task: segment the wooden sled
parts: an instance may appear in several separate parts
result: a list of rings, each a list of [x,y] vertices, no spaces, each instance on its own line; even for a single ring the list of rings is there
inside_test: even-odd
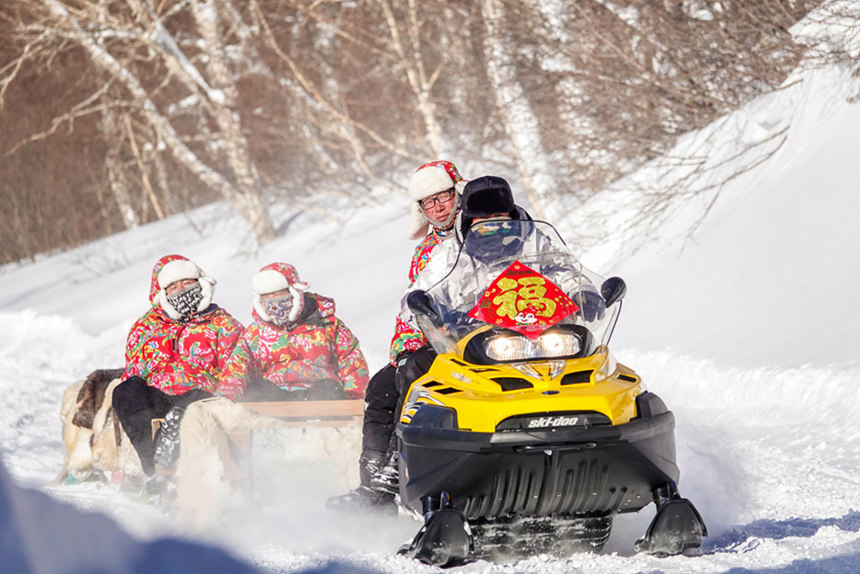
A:
[[[282,423],[269,429],[263,428],[241,428],[232,430],[223,436],[228,440],[218,446],[226,468],[232,468],[233,473],[227,475],[241,480],[253,474],[253,460],[252,453],[255,436],[259,437],[269,430],[274,431],[285,426],[289,428],[337,427],[356,426],[360,427],[364,411],[364,402],[360,400],[328,400],[326,401],[298,401],[256,402],[242,403],[243,407],[257,414]]]
[[[177,520],[192,529],[211,525],[237,500],[272,508],[286,495],[304,501],[338,494],[357,486],[364,400],[261,402],[234,403],[222,397],[193,402],[186,410],[180,433],[180,453],[173,479],[177,494],[173,507]]]
[[[232,482],[247,482],[253,474],[254,461],[252,454],[255,436],[263,439],[286,428],[334,428],[353,427],[360,430],[364,412],[364,401],[359,399],[341,400],[251,402],[237,403],[243,408],[266,419],[260,425],[260,418],[252,425],[240,425],[228,428],[217,434],[216,440],[219,456],[223,464],[226,478]],[[153,438],[164,419],[153,419],[152,424]]]

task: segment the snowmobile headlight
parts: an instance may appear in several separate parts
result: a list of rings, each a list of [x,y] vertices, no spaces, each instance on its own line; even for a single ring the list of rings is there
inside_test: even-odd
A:
[[[503,335],[486,340],[484,346],[484,350],[488,357],[494,360],[501,361],[510,361],[521,360],[528,357],[529,340],[523,336],[513,336]]]
[[[582,348],[582,342],[579,336],[572,332],[556,331],[542,333],[535,341],[524,336],[505,334],[489,338],[484,341],[484,353],[492,360],[502,362],[509,362],[542,359],[549,359],[575,356]]]
[[[566,332],[552,332],[543,334],[536,340],[540,348],[540,353],[542,357],[552,358],[575,355],[581,350],[581,341],[579,337],[572,333]]]

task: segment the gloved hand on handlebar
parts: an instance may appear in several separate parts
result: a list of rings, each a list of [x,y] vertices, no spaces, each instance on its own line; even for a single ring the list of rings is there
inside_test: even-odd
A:
[[[428,320],[437,327],[442,325],[438,314],[434,308],[432,301],[426,291],[420,289],[409,292],[406,297],[406,303],[412,313],[417,317],[423,317]]]
[[[583,290],[575,294],[573,298],[574,302],[580,307],[584,319],[589,322],[602,319],[605,314],[605,303],[603,298],[596,292],[588,290]]]

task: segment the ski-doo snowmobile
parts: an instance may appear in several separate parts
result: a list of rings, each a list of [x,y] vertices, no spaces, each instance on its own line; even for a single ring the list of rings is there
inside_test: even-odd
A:
[[[626,287],[619,277],[604,279],[582,267],[550,224],[540,221],[505,221],[473,224],[448,275],[432,287],[407,294],[406,302],[437,354],[429,370],[410,385],[396,430],[400,445],[400,494],[403,505],[424,515],[425,523],[417,535],[399,553],[434,565],[451,566],[479,558],[495,559],[539,553],[562,555],[581,549],[600,549],[608,539],[614,514],[636,512],[654,501],[658,513],[635,548],[658,555],[680,554],[699,547],[708,530],[693,504],[679,495],[674,433],[674,416],[658,396],[646,390],[639,375],[614,359],[607,345],[616,324]],[[495,234],[495,248],[487,251]]]

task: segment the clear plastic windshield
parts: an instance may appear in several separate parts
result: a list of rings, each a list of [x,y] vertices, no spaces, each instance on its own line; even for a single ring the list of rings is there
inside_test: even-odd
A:
[[[437,352],[453,352],[462,338],[484,326],[516,332],[534,340],[544,331],[566,325],[584,326],[592,335],[592,348],[583,350],[589,354],[598,345],[608,342],[620,306],[616,304],[607,309],[600,292],[604,279],[584,267],[571,252],[552,225],[541,221],[497,220],[474,224],[467,234],[454,265],[443,279],[427,290],[433,310],[439,318],[431,322],[416,313],[420,325]]]

